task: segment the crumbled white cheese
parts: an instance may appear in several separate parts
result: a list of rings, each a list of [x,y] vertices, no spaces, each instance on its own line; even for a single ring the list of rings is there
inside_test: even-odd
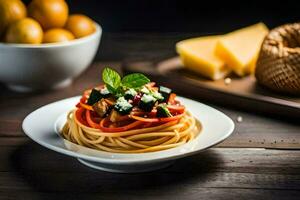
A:
[[[164,98],[161,93],[160,93],[156,91],[152,93],[153,97],[157,99],[158,100],[163,100]]]
[[[100,92],[102,95],[106,95],[110,93],[107,88],[108,87],[105,87],[101,89]]]
[[[156,101],[156,100],[152,95],[144,94],[141,99],[141,101],[145,102],[145,103],[149,102]]]
[[[150,92],[148,88],[144,87],[141,89],[141,92],[145,94],[149,94]]]
[[[123,97],[119,97],[121,98],[118,98],[115,106],[120,108],[120,110],[124,110],[132,107],[132,105]],[[123,108],[125,109],[122,109]]]
[[[127,94],[133,96],[134,96],[138,93],[133,89],[130,89],[126,91],[125,94],[126,95]]]

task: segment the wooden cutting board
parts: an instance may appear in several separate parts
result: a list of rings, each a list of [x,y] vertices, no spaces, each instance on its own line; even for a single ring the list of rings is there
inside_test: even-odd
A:
[[[222,105],[234,107],[253,112],[269,114],[275,117],[286,117],[291,118],[300,117],[300,97],[294,97],[277,94],[264,88],[263,88],[256,83],[255,77],[251,76],[241,78],[233,76],[229,77],[232,82],[229,83],[223,79],[216,81],[211,81],[184,69],[178,56],[170,59],[157,62],[150,62],[140,61],[130,62],[128,61],[123,63],[122,69],[124,73],[140,72],[146,74],[153,80],[158,82],[163,85],[173,88],[179,94],[195,99]]]

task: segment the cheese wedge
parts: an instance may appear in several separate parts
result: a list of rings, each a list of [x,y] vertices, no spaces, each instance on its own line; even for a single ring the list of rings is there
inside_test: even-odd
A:
[[[218,40],[215,51],[216,55],[226,63],[237,75],[242,76],[254,72],[257,58],[260,50],[261,45],[265,36],[266,36],[268,32],[268,28],[263,23],[259,23],[254,25],[234,31],[225,35]]]
[[[226,66],[224,61],[215,55],[215,49],[217,42],[221,36],[208,36],[206,37],[202,37],[190,39],[185,40],[177,43],[176,45],[176,49],[185,67],[197,73],[213,80],[220,79],[227,75],[230,71]]]

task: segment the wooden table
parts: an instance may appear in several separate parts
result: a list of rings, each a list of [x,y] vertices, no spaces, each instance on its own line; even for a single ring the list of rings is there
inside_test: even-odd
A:
[[[179,160],[171,167],[157,171],[139,174],[116,174],[93,170],[82,165],[75,159],[57,153],[42,147],[28,139],[21,130],[21,123],[26,115],[41,106],[60,99],[78,95],[86,88],[93,86],[99,82],[101,67],[108,65],[119,69],[120,62],[101,62],[93,65],[69,87],[62,90],[31,94],[20,94],[9,91],[2,86],[0,96],[0,199],[87,199],[91,198],[104,199],[257,199],[300,199],[300,123],[286,120],[266,117],[222,107],[211,105],[224,112],[236,122],[236,128],[232,136],[217,146],[200,154]],[[242,122],[237,122],[237,118],[242,118]],[[104,45],[104,49],[108,47]]]

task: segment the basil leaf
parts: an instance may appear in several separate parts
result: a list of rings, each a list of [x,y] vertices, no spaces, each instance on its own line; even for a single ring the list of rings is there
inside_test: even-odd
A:
[[[108,91],[112,94],[116,94],[117,93],[117,89],[116,89],[111,86],[107,84],[106,83],[106,87]]]
[[[107,88],[110,92],[114,94],[117,90],[121,84],[121,78],[119,74],[115,70],[105,67],[102,73],[102,78],[104,82],[107,86]]]
[[[122,81],[122,85],[128,88],[138,88],[150,82],[150,80],[144,75],[140,73],[132,73],[134,74],[125,75],[127,76],[123,77]]]

